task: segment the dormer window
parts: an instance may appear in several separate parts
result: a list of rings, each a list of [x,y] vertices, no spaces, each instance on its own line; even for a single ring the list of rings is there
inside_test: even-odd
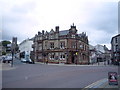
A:
[[[75,35],[72,35],[72,38],[75,38]]]
[[[74,22],[70,29],[71,34],[72,33],[76,33],[77,31],[76,26],[74,26]]]
[[[46,40],[48,38],[46,34]]]
[[[51,34],[50,39],[54,39],[54,36],[52,35]]]

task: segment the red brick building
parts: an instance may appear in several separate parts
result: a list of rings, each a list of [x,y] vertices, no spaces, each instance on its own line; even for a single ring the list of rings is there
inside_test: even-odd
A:
[[[86,33],[77,34],[77,30],[78,31],[74,25],[74,23],[70,28],[69,30],[64,30],[60,31],[59,28],[59,26],[56,26],[54,31],[53,29],[49,32],[46,31],[45,33],[44,29],[41,34],[41,32],[37,32],[39,33],[35,35],[34,42],[33,46],[34,60],[38,62],[44,62],[48,61],[48,63],[57,63],[74,64],[89,64],[89,49],[88,36],[86,36]]]

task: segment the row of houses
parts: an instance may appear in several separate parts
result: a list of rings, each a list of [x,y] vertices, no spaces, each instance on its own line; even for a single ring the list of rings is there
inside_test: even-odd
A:
[[[104,45],[105,46],[101,45],[97,44],[99,45],[93,46],[90,45],[90,49],[89,47],[90,53],[90,62],[92,63],[101,62],[105,62],[105,64],[110,64],[111,62],[111,50],[110,50]]]
[[[52,63],[75,64],[87,64],[94,63],[102,61],[106,61],[109,63],[111,59],[111,51],[105,46],[99,45],[93,46],[89,45],[88,37],[85,32],[79,33],[78,35],[78,31],[75,25],[74,24],[70,26],[70,29],[66,30],[60,30],[58,25],[55,28],[55,30],[51,29],[51,31],[49,32],[42,30],[42,32],[37,32],[39,33],[35,35],[34,38],[25,40],[19,44],[20,58],[29,58],[37,62],[44,62],[49,61],[47,62]]]
[[[111,50],[107,50],[109,49],[104,45],[105,46],[101,45],[99,45],[99,44],[95,46],[89,45],[89,63],[92,64],[94,63],[106,61],[106,65],[107,64],[111,63]],[[32,47],[34,46],[34,42],[33,44],[34,39],[28,39],[24,40],[20,45],[19,43],[20,57],[22,58],[26,58],[24,59],[31,58],[33,60],[35,60],[33,49]],[[41,61],[38,59],[36,59],[36,62],[45,62],[46,56],[43,55],[43,57],[44,57],[42,61]],[[63,59],[61,55],[59,62],[59,63],[65,63],[63,61],[63,60],[65,56],[64,55]],[[49,63],[55,63],[55,62],[50,62],[49,60]],[[57,63],[58,63],[57,60],[56,63]],[[41,57],[42,59],[42,56]]]
[[[17,57],[20,59],[25,58],[23,59],[27,60],[31,59],[30,55],[31,57],[31,53],[33,50],[32,46],[33,42],[33,38],[31,39],[27,38],[29,39],[27,39],[23,41],[19,44],[19,53]]]
[[[111,59],[114,65],[115,64],[120,65],[120,31],[119,34],[113,37],[112,36],[111,45],[111,54],[112,58]]]

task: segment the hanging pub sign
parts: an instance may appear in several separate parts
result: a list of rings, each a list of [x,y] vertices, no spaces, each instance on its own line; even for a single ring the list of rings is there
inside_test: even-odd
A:
[[[118,81],[117,72],[108,72],[108,79],[109,85],[118,85]]]

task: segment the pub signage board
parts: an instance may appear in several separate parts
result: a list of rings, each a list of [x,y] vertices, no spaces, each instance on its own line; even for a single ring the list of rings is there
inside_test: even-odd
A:
[[[118,81],[117,72],[108,72],[108,79],[109,85],[118,85]]]

